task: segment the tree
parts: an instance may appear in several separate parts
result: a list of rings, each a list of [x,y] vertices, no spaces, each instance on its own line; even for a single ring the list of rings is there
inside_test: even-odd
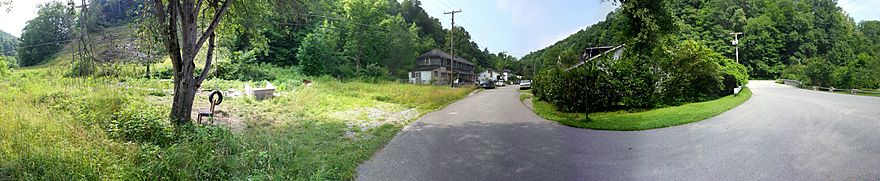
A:
[[[350,57],[353,61],[356,72],[360,72],[363,67],[372,64],[381,64],[382,60],[385,60],[387,55],[386,50],[387,46],[386,38],[375,35],[377,31],[385,31],[370,25],[379,23],[386,18],[388,10],[388,1],[384,0],[342,0],[342,8],[345,16],[350,22],[346,24],[347,34],[344,49],[345,54]]]
[[[153,14],[155,11],[152,6],[141,6],[136,12],[142,15],[138,18],[135,21],[137,28],[137,37],[135,41],[135,45],[137,50],[135,58],[136,56],[139,60],[138,61],[146,66],[145,77],[151,77],[151,64],[155,63],[166,50],[162,47],[161,43],[160,30],[155,28],[158,24]]]
[[[23,30],[20,44],[18,47],[18,59],[21,66],[31,66],[41,63],[47,59],[52,55],[62,50],[64,43],[69,41],[72,30],[73,19],[68,15],[72,13],[67,10],[67,6],[59,2],[51,2],[40,6],[37,17],[29,21]]]
[[[0,56],[15,56],[15,53],[16,45],[19,44],[18,38],[6,32],[2,31],[0,31]]]
[[[335,26],[327,21],[324,21],[319,28],[308,34],[303,41],[302,45],[297,49],[297,58],[304,74],[311,76],[330,75],[334,77],[341,78],[349,77],[354,74],[350,68],[351,66],[342,53],[338,51],[340,38]]]
[[[413,23],[408,26],[401,15],[397,15],[382,21],[380,25],[388,31],[385,36],[389,39],[388,59],[384,64],[395,78],[406,78],[409,70],[416,65],[414,61],[418,55],[417,49],[419,41],[418,32],[418,27]]]
[[[0,9],[5,8],[5,11],[10,12],[12,8],[11,3],[13,2],[10,0],[0,0]]]
[[[232,0],[226,0],[222,2],[218,0],[168,0],[167,4],[161,0],[154,0],[155,14],[161,30],[161,36],[173,66],[174,96],[170,115],[171,121],[177,125],[190,123],[193,102],[195,95],[211,68],[215,35],[214,31],[222,19]],[[207,57],[201,73],[196,78],[194,59],[206,41],[208,42]],[[200,16],[211,19],[204,30],[200,31],[199,24]],[[203,10],[202,6],[206,1],[210,5]]]

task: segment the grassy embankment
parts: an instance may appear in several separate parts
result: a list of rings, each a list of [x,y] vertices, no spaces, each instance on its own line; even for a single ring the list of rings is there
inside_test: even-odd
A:
[[[236,130],[224,126],[197,126],[181,128],[171,126],[167,121],[172,95],[162,90],[170,90],[172,86],[169,80],[134,78],[63,78],[67,66],[63,60],[53,60],[51,64],[15,70],[11,76],[0,79],[0,180],[196,180],[348,180],[354,177],[357,165],[365,161],[392,138],[404,126],[425,113],[439,109],[467,95],[473,88],[453,89],[441,86],[424,86],[385,82],[369,83],[356,81],[344,82],[330,78],[302,77],[283,67],[272,70],[280,78],[271,82],[278,87],[279,96],[271,100],[257,101],[252,98],[227,96],[218,109],[226,114],[225,121],[242,123]],[[205,89],[242,89],[244,82],[211,79],[204,84]],[[206,108],[207,94],[198,94],[195,108]],[[413,116],[395,121],[385,120],[408,110]],[[315,83],[310,87],[301,86],[301,78],[313,79]],[[135,70],[137,65],[125,65],[121,70]],[[158,63],[154,69],[169,68]],[[64,53],[58,59],[68,58],[70,54]]]
[[[566,113],[557,111],[553,105],[543,101],[533,100],[534,110],[537,114],[546,119],[556,121],[562,124],[574,127],[602,130],[633,131],[661,128],[680,125],[699,121],[713,117],[737,106],[748,100],[751,96],[750,90],[746,88],[736,96],[728,96],[718,99],[710,101],[695,103],[691,103],[678,106],[661,108],[645,111],[632,112],[626,111],[591,113],[589,115],[590,121],[585,121],[583,113]],[[523,94],[520,99],[532,98],[527,94]]]

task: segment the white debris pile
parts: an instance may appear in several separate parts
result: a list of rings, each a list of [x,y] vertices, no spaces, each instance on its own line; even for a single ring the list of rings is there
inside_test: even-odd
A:
[[[339,118],[346,121],[350,129],[360,129],[360,131],[365,131],[386,124],[403,124],[419,116],[420,112],[413,108],[397,112],[384,110],[377,108],[362,108],[334,113],[333,117]]]

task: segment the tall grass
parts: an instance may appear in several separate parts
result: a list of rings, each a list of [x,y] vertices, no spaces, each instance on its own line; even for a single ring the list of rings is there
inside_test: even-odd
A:
[[[402,84],[386,82],[368,83],[356,81],[344,82],[329,78],[316,78],[313,87],[302,86],[298,80],[280,79],[273,82],[284,86],[279,97],[262,101],[244,97],[227,97],[220,109],[236,113],[248,126],[236,133],[223,126],[202,126],[172,127],[167,120],[171,96],[156,92],[170,88],[170,81],[136,78],[63,78],[64,71],[52,66],[48,67],[18,70],[8,78],[0,80],[0,158],[0,180],[265,180],[348,180],[354,177],[357,165],[366,160],[392,138],[407,123],[393,123],[365,130],[350,127],[347,120],[330,116],[336,112],[364,108],[378,108],[393,111],[414,108],[424,112],[433,111],[464,97],[473,89]],[[217,89],[239,88],[246,82],[236,81],[210,80],[205,84]],[[346,132],[356,132],[356,137],[345,137]],[[206,102],[205,97],[200,95],[195,102]]]

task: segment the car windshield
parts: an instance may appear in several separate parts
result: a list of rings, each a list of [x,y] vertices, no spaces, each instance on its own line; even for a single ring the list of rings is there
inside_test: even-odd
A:
[[[531,83],[531,81],[529,80],[522,80],[521,83]]]

